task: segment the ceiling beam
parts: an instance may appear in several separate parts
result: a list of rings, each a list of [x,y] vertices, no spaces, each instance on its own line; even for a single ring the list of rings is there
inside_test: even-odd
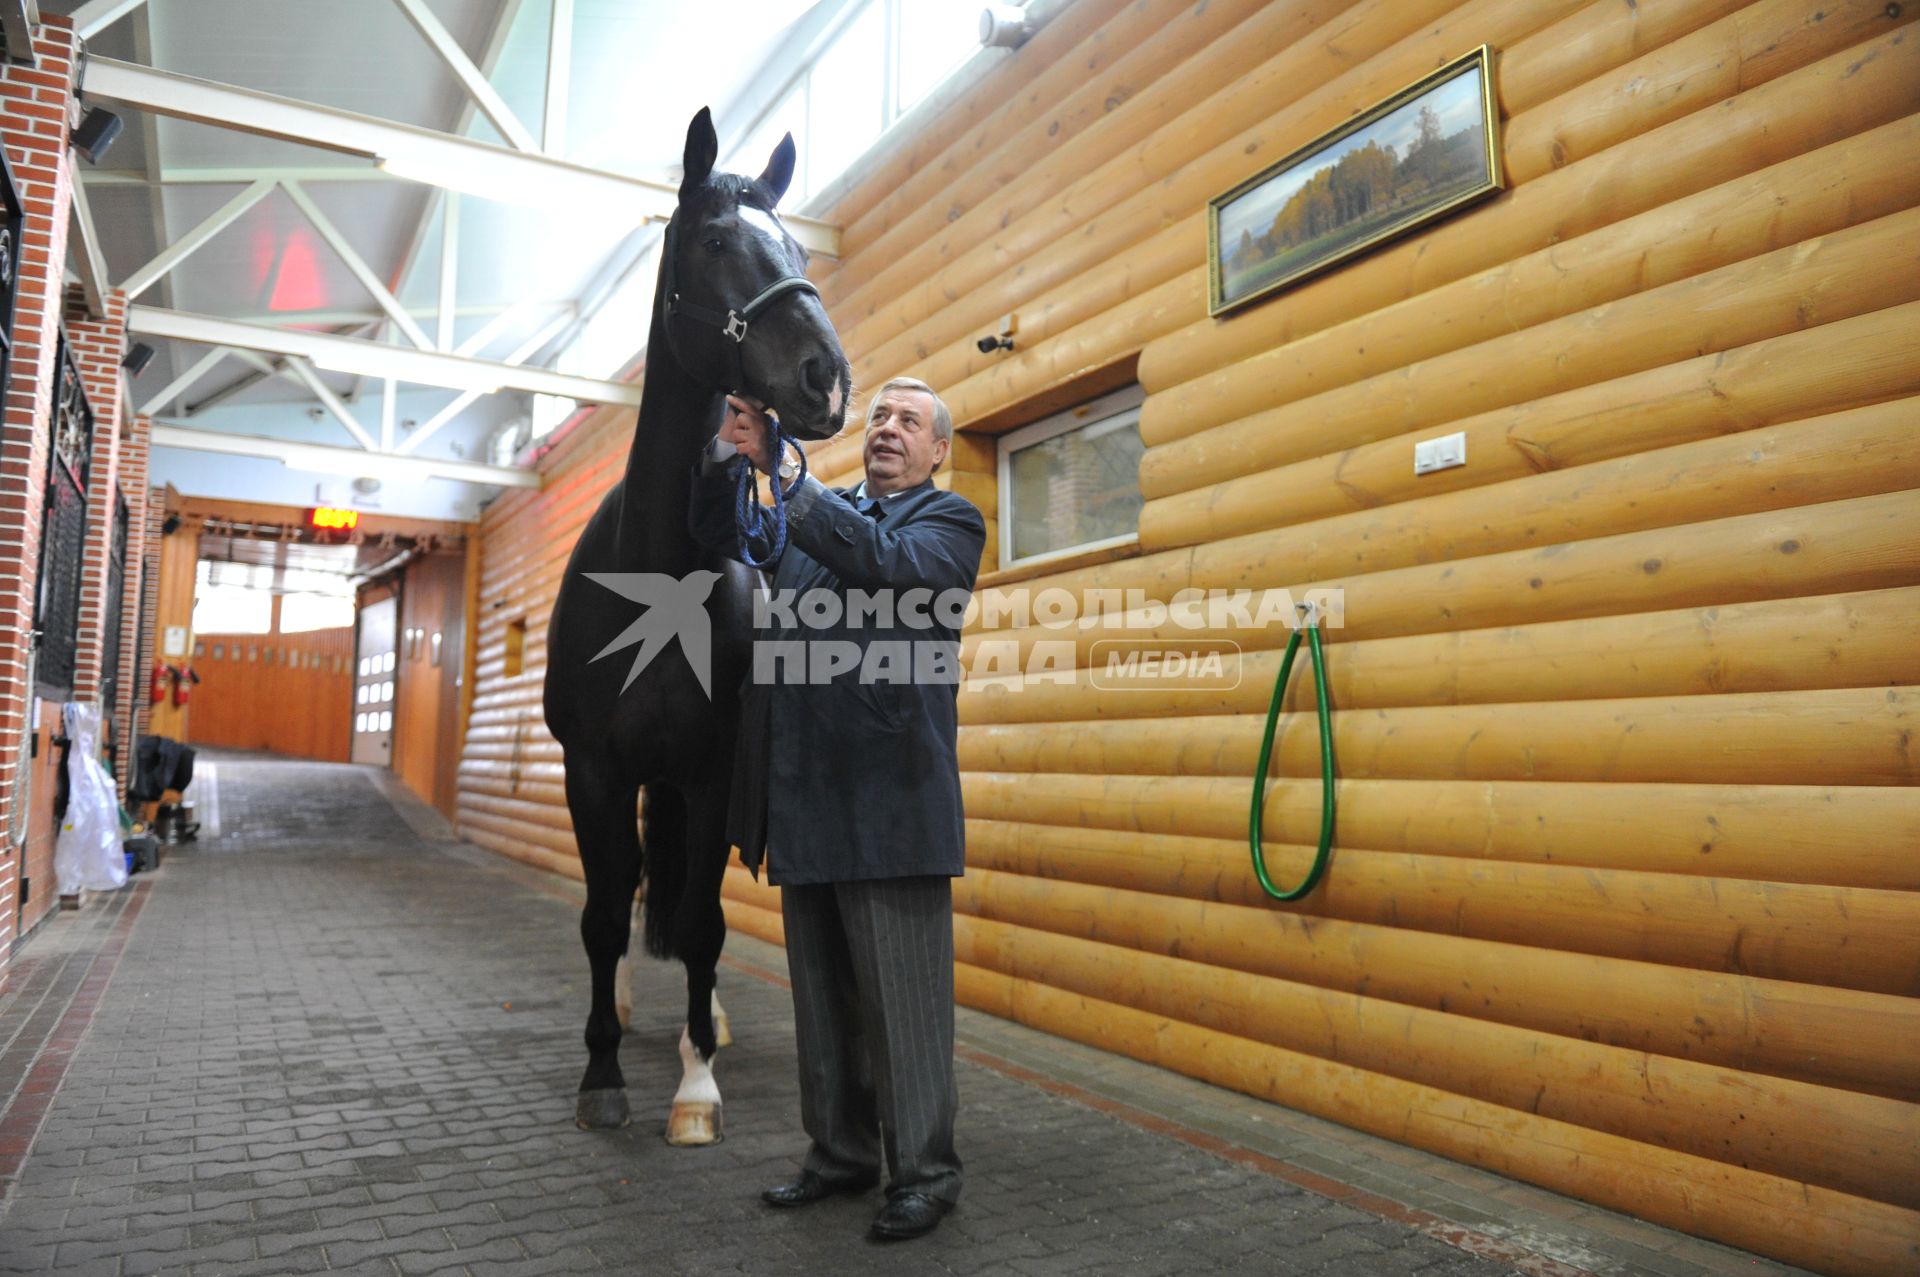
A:
[[[449,459],[402,457],[343,448],[205,430],[156,421],[151,428],[150,445],[280,461],[290,468],[346,477],[366,476],[416,481],[437,478],[506,487],[538,489],[544,480],[538,472]]]
[[[255,182],[180,238],[162,249],[154,258],[131,274],[120,286],[130,300],[137,297],[273,191],[274,181],[263,179]],[[76,185],[76,199],[80,198],[77,192],[85,187],[83,183]]]
[[[517,150],[537,153],[540,147],[491,83],[422,0],[393,0],[461,83],[469,95],[508,143]]]
[[[641,391],[640,385],[575,376],[427,350],[413,350],[332,335],[258,325],[221,318],[136,305],[130,308],[129,330],[139,334],[311,359],[320,368],[372,377],[389,377],[412,383],[488,393],[507,388],[561,396],[586,402],[637,407]]]
[[[139,415],[151,416],[166,407],[192,387],[226,356],[226,350],[217,348],[209,351],[191,366],[138,408]]]
[[[41,24],[36,0],[0,0],[0,34],[4,35],[8,61],[18,65],[38,67],[37,58],[32,39],[33,29]]]
[[[573,28],[574,0],[551,0],[548,53],[542,125],[543,150],[551,156],[564,153],[570,80]]]
[[[225,184],[244,186],[261,179],[272,181],[295,181],[310,184],[328,182],[392,182],[401,180],[369,163],[367,166],[337,165],[165,168],[150,176],[142,169],[88,169],[80,175],[88,186],[107,187]]]
[[[96,56],[86,63],[85,90],[91,98],[118,102],[145,111],[379,160],[390,173],[492,199],[561,211],[586,207],[600,214],[633,220],[666,220],[677,205],[677,184],[639,179],[360,114]],[[786,216],[786,227],[809,251],[838,255],[838,229],[813,218]]]
[[[412,433],[400,445],[397,451],[404,454],[413,452],[431,436],[454,419],[481,396],[476,392],[468,391],[462,393]],[[568,317],[562,313],[537,331],[508,356],[507,362],[516,365],[522,364],[550,342],[567,325]]]
[[[299,380],[365,450],[376,451],[377,447],[373,438],[358,421],[350,410],[324,382],[310,361],[301,357],[290,357],[287,361],[289,371]]]
[[[75,32],[83,40],[91,40],[122,17],[143,5],[146,0],[90,0],[74,11],[71,18]]]
[[[446,192],[442,200],[442,235],[440,251],[440,271],[435,348],[444,351],[452,350],[455,343],[455,326],[459,253],[459,233],[461,198],[457,192]]]
[[[97,318],[106,315],[106,294],[110,289],[98,234],[83,187],[73,183],[70,207],[70,236],[69,251],[74,259],[89,315]]]

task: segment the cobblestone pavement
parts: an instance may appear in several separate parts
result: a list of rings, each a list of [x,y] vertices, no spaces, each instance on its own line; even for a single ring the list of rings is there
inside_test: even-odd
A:
[[[0,1016],[0,1099],[12,1099],[0,1149],[15,1148],[10,1194],[0,1221],[0,1271],[105,1273],[662,1273],[1306,1273],[1359,1276],[1583,1272],[1536,1256],[1516,1268],[1482,1259],[1404,1222],[1337,1201],[1077,1100],[1074,1087],[1036,1085],[1021,1069],[981,1063],[1033,1051],[1045,1039],[963,1012],[961,1149],[968,1181],[961,1206],[932,1237],[886,1247],[863,1237],[879,1194],[781,1213],[760,1206],[757,1190],[791,1175],[800,1148],[789,1003],[775,948],[735,936],[720,984],[736,1039],[715,1067],[726,1098],[726,1141],[704,1151],[667,1148],[659,1132],[677,1077],[679,967],[643,963],[623,1059],[637,1120],[625,1132],[582,1134],[570,1122],[586,1000],[575,888],[452,842],[363,768],[229,759],[217,761],[218,835],[172,854],[157,874],[46,927],[17,959]],[[25,1072],[24,1052],[41,1037],[56,1081]],[[1099,1071],[1098,1053],[1077,1052],[1066,1065]]]

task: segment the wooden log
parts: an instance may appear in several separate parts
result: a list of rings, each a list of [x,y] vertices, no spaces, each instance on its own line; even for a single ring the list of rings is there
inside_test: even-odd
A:
[[[470,822],[463,816],[458,827],[463,837],[485,849],[548,872],[582,881],[584,877],[577,855],[568,855],[529,845],[512,836],[496,833],[482,822]]]
[[[1053,162],[1068,145],[1081,172],[1105,162],[1220,84],[1251,70],[1271,50],[1293,43],[1355,0],[1301,0],[1263,5],[1260,0],[1138,0],[1085,39],[1071,54],[1041,73],[1057,81],[1043,101],[1012,102],[993,132],[975,132],[889,191],[867,213],[843,226],[843,264],[821,296],[832,310],[912,246],[936,236],[970,210],[992,200],[1005,216],[1017,216],[1026,209],[1000,202],[1004,192],[1027,190],[1044,193],[1043,183],[1021,181],[1037,168]],[[1214,73],[1211,80],[1200,79],[1189,60],[1205,49],[1199,60]],[[1156,89],[1169,75],[1177,81]]]
[[[1920,1105],[1652,1055],[1352,994],[1214,968],[1201,963],[961,916],[955,920],[956,960],[1234,1035],[1607,1133],[1912,1209],[1920,1198]]]
[[[1093,0],[1059,7],[1024,45],[1007,55],[958,100],[933,113],[923,112],[912,130],[903,132],[897,142],[883,141],[871,163],[862,166],[856,182],[834,184],[826,193],[827,207],[819,215],[844,227],[858,220],[887,193],[955,147],[968,146],[971,138],[1005,127],[1005,120],[1019,118],[1020,111],[1035,109],[1065,86],[1046,74],[1048,68],[1068,60],[1079,45],[1122,12],[1127,0]],[[1030,102],[1028,95],[1037,92],[1041,97]]]
[[[1562,702],[1544,716],[1534,703],[1333,712],[1334,751],[1344,778],[1652,782],[1732,784],[1920,785],[1916,694],[1901,687]],[[1053,723],[970,725],[959,735],[959,762],[965,771],[1252,776],[1259,751],[1264,714],[1098,720],[1074,724],[1070,732]],[[1316,778],[1320,771],[1317,722],[1309,715],[1293,715],[1275,736],[1273,765],[1279,775]]]
[[[1229,510],[1243,510],[1256,492],[1260,505],[1290,525],[1421,497],[1472,489],[1528,475],[1558,471],[1866,404],[1920,396],[1920,357],[1909,337],[1920,323],[1920,303],[1906,304],[1450,422],[1465,437],[1470,466],[1421,476],[1413,475],[1406,459],[1431,428],[1355,447],[1146,504],[1141,517],[1141,538],[1154,546],[1190,538],[1193,505],[1208,504],[1208,525],[1222,529],[1244,526]]]
[[[1757,0],[1717,22],[1636,59],[1617,74],[1575,87],[1510,123],[1504,135],[1505,162],[1513,182],[1520,183],[1600,151],[1638,133],[1682,117],[1838,51],[1844,51],[1915,19],[1905,6],[1892,7],[1878,0],[1836,0],[1810,12],[1804,0]]]
[[[1817,417],[1468,488],[1457,481],[1454,490],[1304,523],[1244,502],[1245,487],[1220,496],[1214,509],[1196,516],[1188,494],[1167,499],[1152,521],[1153,545],[1205,543],[1203,571],[1260,556],[1313,576],[1377,570],[1544,545],[1920,487],[1920,444],[1912,433],[1920,398],[1905,398]],[[1490,505],[1509,514],[1512,521],[1489,526],[1483,514]],[[1289,526],[1268,529],[1268,519],[1285,520]],[[1149,535],[1148,519],[1142,514],[1142,540]]]
[[[1910,620],[1920,613],[1920,586],[1883,590],[1465,633],[1364,641],[1340,645],[1328,672],[1331,703],[1348,711],[1429,705],[1504,704],[1608,698],[1873,687],[1920,683],[1920,648],[1910,641]],[[1019,676],[968,681],[958,697],[962,726],[1222,714],[1265,714],[1283,653],[1270,647],[1225,658],[1221,675],[1114,695],[1088,668],[1075,669],[1072,683]],[[1288,714],[1310,713],[1316,700],[1311,677],[1293,678],[1283,704]]]
[[[1701,971],[1289,914],[976,870],[954,881],[955,912],[1236,970],[1635,1050],[1876,1094],[1911,1072],[1911,1047],[1920,1019],[1914,999]]]
[[[1307,903],[1270,902],[1252,873],[1246,841],[977,819],[966,824],[969,867],[1214,902],[1260,907],[1349,921],[1797,982],[1908,996],[1920,985],[1920,894],[1580,867],[1548,866],[1337,847],[1332,868]],[[1263,849],[1268,872],[1277,883],[1303,881],[1317,848],[1279,843]],[[1920,1101],[1920,1075],[1899,1096]]]
[[[1339,782],[1338,835],[1342,847],[1437,856],[1906,891],[1920,890],[1920,869],[1907,849],[1920,844],[1920,795],[1905,787],[1721,786],[1646,784],[1354,780]],[[961,778],[968,817],[1243,841],[1247,835],[1250,779],[967,772]],[[1320,795],[1318,781],[1284,781],[1268,788],[1264,821],[1266,836],[1278,844],[1314,845],[1319,835]],[[1622,837],[1622,813],[1633,813],[1632,837]]]
[[[1476,0],[1454,8],[1428,0],[1398,0],[1390,5],[1365,2],[1190,109],[1141,144],[1092,172],[1030,213],[1001,229],[991,207],[978,210],[891,267],[904,287],[870,290],[886,302],[843,333],[843,344],[856,352],[855,378],[864,381],[874,372],[865,355],[886,340],[914,330],[929,348],[960,338],[985,319],[1017,308],[1020,302],[1115,255],[1275,158],[1484,40],[1499,46],[1548,24],[1576,7],[1576,0]],[[1019,274],[988,287],[1014,262]],[[948,257],[954,242],[973,245]],[[1040,252],[1068,236],[1060,251]],[[1292,103],[1274,115],[1273,102]]]
[[[1572,238],[1920,110],[1920,41],[1902,27],[1851,51],[1844,51],[1522,186],[1464,216],[1288,291],[1286,304],[1251,308],[1223,320],[1198,319],[1142,351],[1139,378],[1155,393],[1345,320],[1376,310],[1564,239]]]
[[[1920,1264],[1920,1217],[1913,1212],[1609,1135],[1185,1024],[1179,1021],[964,964],[956,967],[956,995],[962,1003],[1033,1027],[1294,1108],[1371,1133],[1705,1237],[1847,1277],[1876,1277]]]
[[[724,894],[721,905],[729,928],[743,932],[768,943],[784,946],[785,940],[782,915]]]
[[[1149,447],[1140,470],[1142,492],[1153,498],[1648,369],[1913,301],[1920,283],[1920,209],[1911,209],[1408,365],[1192,434],[1179,434],[1183,423],[1162,416],[1151,433],[1144,412],[1140,430]]]
[[[1709,25],[1752,0],[1682,0],[1678,3],[1622,6],[1602,3],[1588,5],[1502,51],[1495,87],[1502,117],[1510,120],[1554,97]]]
[[[1184,435],[1582,311],[1911,208],[1920,202],[1920,179],[1907,159],[1920,139],[1920,117],[1908,117],[1464,278],[1371,314],[1338,324],[1154,396],[1151,412]]]
[[[1910,585],[1920,579],[1920,506],[1907,494],[1891,493],[1566,544],[1293,585],[1280,594],[1269,586],[1273,564],[1241,562],[1204,576],[1197,570],[1181,585],[1218,592],[1191,613],[1147,608],[1120,614],[1104,626],[1063,627],[1040,622],[1020,630],[977,631],[962,639],[963,660],[978,670],[985,654],[1018,659],[1020,669],[1030,667],[1038,644],[1071,645],[1069,668],[1087,665],[1098,642],[1171,640],[1188,645],[1213,639],[1263,647],[1284,643],[1284,625],[1247,625],[1277,601],[1290,612],[1291,600],[1343,591],[1344,621],[1325,630],[1331,642],[1504,626]],[[1236,610],[1231,590],[1252,591]]]

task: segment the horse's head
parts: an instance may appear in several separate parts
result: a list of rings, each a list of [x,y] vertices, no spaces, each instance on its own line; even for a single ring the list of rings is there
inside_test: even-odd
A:
[[[751,395],[774,409],[788,433],[803,439],[829,438],[843,427],[851,393],[851,370],[819,297],[805,278],[807,256],[774,211],[792,176],[796,150],[790,134],[781,141],[757,179],[713,170],[719,148],[709,112],[703,107],[689,126],[679,203],[666,234],[660,288],[671,352],[688,374],[712,389]]]

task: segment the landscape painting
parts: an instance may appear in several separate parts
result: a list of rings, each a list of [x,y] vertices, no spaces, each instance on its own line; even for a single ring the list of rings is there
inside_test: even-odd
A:
[[[1210,313],[1215,315],[1298,282],[1501,187],[1488,50],[1482,46],[1209,202]]]

